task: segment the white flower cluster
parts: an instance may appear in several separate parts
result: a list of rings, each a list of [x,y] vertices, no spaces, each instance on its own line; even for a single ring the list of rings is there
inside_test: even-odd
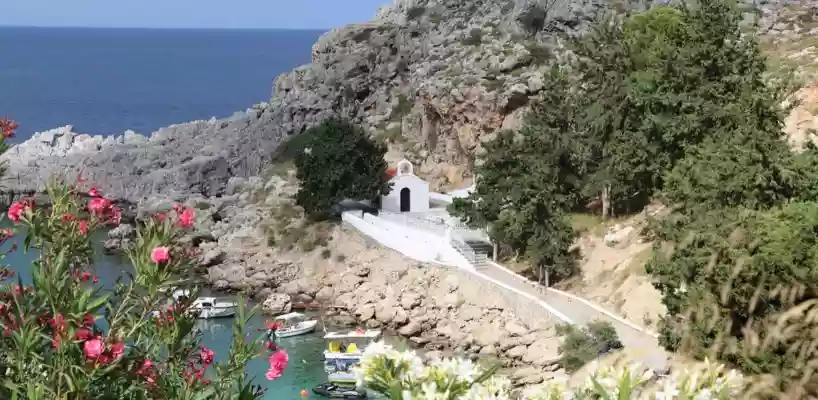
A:
[[[470,360],[458,359],[435,360],[426,365],[413,351],[401,352],[378,341],[368,346],[356,370],[359,385],[382,394],[401,393],[401,397],[393,399],[395,400],[511,400],[511,383],[507,378],[499,376],[488,376],[484,370]]]
[[[655,377],[652,371],[637,364],[621,368],[608,367],[587,378],[579,387],[569,388],[564,381],[552,381],[545,385],[534,389],[525,394],[522,398],[536,400],[576,400],[594,398],[637,398],[663,400],[681,399],[710,400],[724,400],[738,397],[743,385],[743,377],[733,370],[726,374],[723,365],[712,363],[707,359],[689,371],[674,374],[668,377]],[[650,390],[658,385],[659,390]]]
[[[621,368],[607,367],[588,377],[579,387],[569,387],[565,380],[551,380],[547,384],[526,390],[518,398],[508,378],[492,375],[469,360],[455,359],[436,360],[426,364],[413,351],[401,352],[379,342],[368,346],[360,363],[356,369],[359,385],[387,396],[391,400],[510,400],[519,398],[528,400],[577,400],[607,398],[668,400],[673,399],[718,400],[737,398],[743,385],[743,377],[734,371],[726,372],[723,366],[706,360],[689,371],[667,377],[657,377],[648,369],[636,364]]]

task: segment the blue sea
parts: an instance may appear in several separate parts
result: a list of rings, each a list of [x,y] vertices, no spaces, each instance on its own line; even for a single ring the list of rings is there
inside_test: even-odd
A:
[[[224,117],[270,98],[274,77],[310,61],[312,46],[323,31],[259,30],[188,30],[37,28],[0,28],[0,115],[15,118],[20,124],[18,141],[26,139],[31,133],[69,124],[81,132],[93,134],[118,135],[129,129],[142,133],[149,133],[163,126],[213,117]]]
[[[16,141],[25,140],[34,132],[68,124],[74,125],[77,131],[94,134],[120,134],[128,128],[145,134],[168,124],[228,115],[270,98],[273,79],[279,74],[310,61],[311,47],[322,31],[260,31],[0,28],[0,115],[16,119],[21,124]],[[285,340],[279,343],[290,352],[290,365],[281,378],[272,382],[264,380],[265,360],[260,359],[248,364],[247,369],[267,391],[265,400],[301,399],[300,390],[309,389],[325,380],[322,359],[324,344],[319,333]],[[226,356],[231,339],[232,319],[202,322],[203,343],[215,351],[218,361]],[[124,258],[113,256],[100,256],[95,266],[103,283],[110,283],[130,268]],[[18,250],[3,261],[25,276],[33,256]],[[263,327],[263,317],[257,316],[247,329],[253,333]]]

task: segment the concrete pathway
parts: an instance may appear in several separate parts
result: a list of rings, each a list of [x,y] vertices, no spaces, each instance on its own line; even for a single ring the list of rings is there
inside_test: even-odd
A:
[[[638,362],[658,372],[665,371],[668,367],[666,352],[658,343],[657,339],[651,332],[641,331],[617,318],[602,311],[602,307],[598,305],[592,305],[558,291],[551,290],[528,280],[512,272],[488,263],[477,268],[479,272],[512,288],[540,299],[556,310],[569,318],[573,324],[583,325],[597,320],[610,322],[616,330],[622,343],[636,355]]]

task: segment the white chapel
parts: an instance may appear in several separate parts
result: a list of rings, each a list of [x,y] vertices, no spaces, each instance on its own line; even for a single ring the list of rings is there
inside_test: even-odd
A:
[[[430,195],[429,184],[420,178],[413,174],[413,164],[404,158],[398,163],[394,175],[389,182],[393,185],[390,193],[381,197],[381,210],[394,213],[424,213],[429,211],[430,205]]]

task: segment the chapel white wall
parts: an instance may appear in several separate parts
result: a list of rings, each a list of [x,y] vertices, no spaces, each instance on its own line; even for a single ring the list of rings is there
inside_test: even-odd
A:
[[[399,213],[401,212],[400,204],[401,190],[408,187],[410,191],[410,212],[429,212],[429,184],[414,175],[401,175],[390,180],[393,183],[391,192],[387,195],[382,197],[381,209],[388,212]]]

